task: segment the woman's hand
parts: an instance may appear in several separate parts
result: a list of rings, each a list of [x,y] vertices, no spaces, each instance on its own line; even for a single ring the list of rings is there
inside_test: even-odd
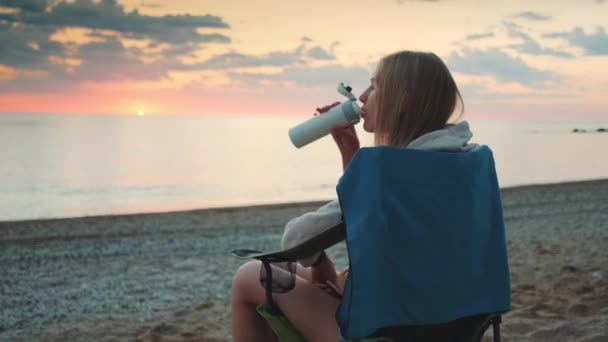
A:
[[[346,168],[353,156],[359,148],[360,144],[354,125],[350,125],[345,127],[333,127],[331,131],[331,135],[339,149],[342,157],[343,169],[347,169]],[[334,102],[333,104],[317,108],[317,113],[322,114],[328,111],[332,108],[340,104],[340,102]]]
[[[327,280],[335,284],[337,280],[337,274],[335,270],[335,266],[329,256],[326,255],[321,257],[324,259],[316,266],[311,266],[311,282],[316,285],[322,287],[320,288],[325,288]]]

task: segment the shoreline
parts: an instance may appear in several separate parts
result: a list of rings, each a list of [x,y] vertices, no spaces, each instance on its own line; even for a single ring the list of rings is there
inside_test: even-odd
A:
[[[246,205],[224,206],[213,207],[163,211],[108,214],[62,217],[40,218],[0,221],[0,231],[3,224],[12,224],[28,222],[45,222],[66,220],[79,219],[94,219],[112,217],[128,217],[150,215],[183,214],[201,214],[215,212],[228,212],[245,210],[272,209],[282,209],[306,206],[322,205],[332,200],[331,198],[325,200],[295,201],[272,203],[267,203]],[[591,186],[608,182],[608,178],[545,183],[539,183],[501,187],[501,193],[508,193],[520,191],[527,191],[534,190],[546,187],[559,186]]]
[[[254,248],[268,251],[278,249],[283,227],[289,219],[315,209],[323,202],[307,202],[193,210],[176,212],[97,216],[74,218],[0,222],[0,263],[2,270],[0,285],[0,341],[128,341],[230,341],[230,290],[232,277],[243,262],[229,255],[229,251],[239,248]],[[512,310],[504,316],[501,331],[505,341],[535,342],[540,341],[596,342],[608,340],[608,195],[608,179],[543,185],[529,185],[501,189],[512,287]],[[340,244],[327,251],[339,269],[347,263],[346,249]]]

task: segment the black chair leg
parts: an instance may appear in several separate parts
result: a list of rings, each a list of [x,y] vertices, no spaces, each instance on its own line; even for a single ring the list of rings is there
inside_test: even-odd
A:
[[[493,332],[494,342],[499,342],[501,341],[500,330],[501,317],[500,316],[493,318]]]
[[[273,280],[272,275],[272,268],[270,264],[267,260],[262,260],[263,267],[265,268],[266,274],[265,290],[266,294],[266,301],[267,303],[274,312],[276,314],[280,314],[281,312],[276,304],[273,299],[272,294],[272,284]]]

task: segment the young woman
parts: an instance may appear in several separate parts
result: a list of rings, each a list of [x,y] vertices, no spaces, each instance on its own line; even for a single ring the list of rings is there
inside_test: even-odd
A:
[[[447,124],[462,99],[458,89],[446,65],[433,53],[403,51],[381,58],[370,85],[360,97],[364,130],[374,134],[376,145],[387,145],[427,150],[460,152],[472,150],[476,146],[468,143],[472,135],[465,121],[453,125]],[[340,337],[335,314],[340,303],[338,298],[327,292],[326,282],[330,281],[342,289],[348,274],[348,269],[337,274],[331,259],[323,253],[299,262],[307,268],[298,269],[295,288],[287,293],[275,295],[277,305],[297,329],[310,341],[338,341]],[[265,302],[265,293],[259,282],[260,263],[254,260],[241,267],[234,278],[232,294],[232,333],[235,341],[269,341],[276,340],[266,323],[256,312],[256,306]],[[294,219],[287,224],[282,240],[283,247],[288,248],[296,245],[339,221],[341,217],[339,202],[335,200],[317,210]],[[359,148],[359,142],[354,126],[343,128],[333,128],[332,135],[340,151],[344,169]],[[338,104],[317,108],[320,114]]]

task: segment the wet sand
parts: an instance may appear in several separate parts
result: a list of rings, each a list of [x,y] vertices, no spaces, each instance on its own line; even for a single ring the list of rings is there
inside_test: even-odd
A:
[[[277,249],[284,224],[292,217],[314,209],[324,202],[317,202],[166,213],[11,222],[0,222],[0,341],[230,341],[229,299],[231,278],[241,262],[227,254],[232,249],[250,247],[266,250]],[[591,342],[608,341],[608,180],[510,188],[502,191],[512,282],[513,310],[503,317],[502,332],[504,341],[562,341]],[[344,247],[337,245],[330,252],[339,268],[347,263]]]

